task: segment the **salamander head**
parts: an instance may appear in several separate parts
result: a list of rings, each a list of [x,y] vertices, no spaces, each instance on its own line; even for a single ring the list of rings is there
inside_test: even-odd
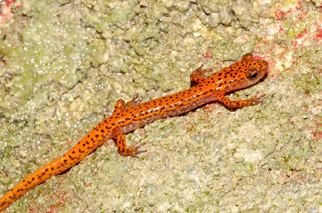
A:
[[[257,83],[266,77],[268,72],[268,63],[264,60],[259,59],[255,59],[251,53],[247,53],[238,61],[228,67],[217,73],[216,73],[211,77],[218,81],[216,91],[222,91],[226,93],[231,91],[243,89],[253,85]]]

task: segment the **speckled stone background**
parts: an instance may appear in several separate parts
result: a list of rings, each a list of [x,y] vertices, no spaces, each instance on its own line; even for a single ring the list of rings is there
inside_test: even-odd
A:
[[[119,156],[113,143],[108,142],[66,173],[53,178],[32,190],[10,207],[7,212],[207,212],[322,212],[322,168],[321,123],[322,95],[321,91],[322,33],[321,0],[302,1],[246,0],[229,1],[217,0],[99,0],[95,1],[83,0],[24,0],[20,1],[1,1],[0,28],[0,196],[22,178],[45,163],[61,155],[87,133],[98,122],[110,114],[118,97],[129,101],[137,92],[145,101],[189,88],[189,73],[203,63],[217,70],[231,63],[247,52],[252,52],[268,61],[270,65],[268,78],[256,86],[233,94],[231,98],[246,98],[257,93],[267,95],[261,104],[232,112],[217,103],[211,104],[183,116],[156,121],[126,136],[129,145],[147,141],[146,152],[139,158],[126,158]]]

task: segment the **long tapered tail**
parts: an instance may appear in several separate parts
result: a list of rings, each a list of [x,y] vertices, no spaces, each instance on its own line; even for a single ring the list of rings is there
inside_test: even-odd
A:
[[[62,167],[61,158],[59,158],[49,163],[48,163],[34,172],[26,176],[24,179],[14,186],[15,187],[5,194],[0,199],[0,211],[4,210],[6,208],[21,197],[27,192],[36,186],[42,183],[53,176],[58,174],[66,170],[72,166],[67,167],[67,166]],[[57,169],[57,167],[59,167],[62,169]]]
[[[106,140],[110,139],[109,137],[109,133],[104,132],[107,136],[99,135],[92,131],[87,135],[73,147],[69,150],[62,156],[58,158],[53,161],[46,164],[32,173],[28,175],[21,181],[13,187],[10,191],[3,195],[0,199],[0,211],[5,209],[21,197],[30,190],[36,186],[44,182],[48,179],[69,169],[73,166],[79,162],[98,147],[102,145]]]

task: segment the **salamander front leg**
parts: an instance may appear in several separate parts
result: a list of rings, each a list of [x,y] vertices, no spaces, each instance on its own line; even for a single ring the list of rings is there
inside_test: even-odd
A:
[[[249,99],[233,101],[234,100],[231,100],[223,94],[219,94],[221,95],[216,95],[216,99],[228,108],[232,110],[238,109],[241,108],[248,106],[255,105],[261,102],[263,95],[261,96],[254,96]]]
[[[114,128],[112,133],[112,137],[115,141],[116,145],[118,149],[119,154],[120,154],[123,156],[128,156],[137,157],[137,155],[142,153],[147,151],[144,150],[142,151],[137,150],[144,145],[146,144],[144,143],[140,144],[136,146],[132,146],[126,147],[126,143],[125,136],[121,128],[122,127],[117,127],[115,128]]]
[[[210,72],[214,69],[210,68],[206,69],[202,69],[203,65],[200,66],[200,67],[195,70],[194,69],[190,76],[191,85],[196,85],[200,83],[203,83],[207,78],[206,79],[205,74],[208,72]]]

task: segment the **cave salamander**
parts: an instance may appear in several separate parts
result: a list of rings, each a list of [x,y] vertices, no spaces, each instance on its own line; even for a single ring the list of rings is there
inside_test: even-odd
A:
[[[188,89],[169,95],[142,103],[137,97],[126,103],[123,99],[117,100],[113,113],[98,124],[74,146],[64,154],[56,159],[46,164],[27,176],[18,183],[9,191],[0,198],[0,211],[5,209],[31,189],[47,180],[48,179],[69,169],[78,163],[98,147],[111,138],[115,141],[119,154],[123,156],[136,156],[144,151],[138,150],[143,144],[135,146],[126,146],[125,134],[156,120],[179,115],[187,112],[211,102],[217,101],[231,109],[236,109],[252,105],[258,104],[261,100],[259,96],[254,96],[249,99],[243,100],[230,100],[226,95],[234,91],[249,87],[257,83],[267,75],[268,69],[268,63],[264,60],[254,58],[252,54],[248,53],[243,56],[240,60],[224,68],[208,77],[204,75],[212,69],[203,69],[200,67],[192,72],[190,78],[192,86]]]

